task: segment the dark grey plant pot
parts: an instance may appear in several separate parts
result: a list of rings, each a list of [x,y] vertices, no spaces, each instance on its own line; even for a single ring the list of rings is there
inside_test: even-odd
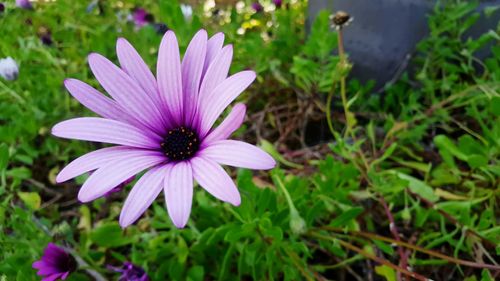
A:
[[[431,12],[436,2],[428,0],[309,0],[309,23],[311,23],[318,12],[323,9],[332,11],[344,10],[353,16],[354,20],[344,32],[346,49],[354,63],[352,75],[364,82],[373,79],[377,82],[376,87],[378,90],[388,82],[395,79],[407,65],[409,57],[415,49],[415,45],[427,35],[428,31],[426,15]],[[496,27],[500,19],[500,12],[497,11],[493,17],[481,19],[470,31],[471,36],[477,35]],[[480,10],[488,6],[500,5],[500,0],[481,1]],[[482,53],[486,55],[487,51]]]

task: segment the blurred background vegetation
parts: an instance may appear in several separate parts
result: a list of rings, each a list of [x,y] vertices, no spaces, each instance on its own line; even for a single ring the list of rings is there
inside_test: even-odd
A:
[[[428,20],[430,34],[418,46],[413,61],[414,71],[406,73],[380,93],[373,93],[373,83],[361,83],[348,75],[349,67],[339,67],[337,32],[330,27],[329,12],[323,10],[314,20],[306,18],[307,0],[259,1],[263,9],[257,12],[250,1],[129,1],[39,0],[31,10],[16,8],[13,0],[5,2],[5,11],[0,13],[0,57],[13,57],[21,68],[16,81],[0,81],[0,280],[38,280],[30,264],[39,257],[49,240],[68,247],[84,266],[68,280],[94,280],[88,273],[92,270],[113,281],[118,275],[106,267],[130,261],[144,268],[152,280],[409,280],[401,271],[407,269],[434,280],[494,280],[499,276],[500,233],[498,204],[500,196],[500,47],[499,26],[474,39],[463,36],[479,19],[475,1],[438,1]],[[122,230],[116,221],[127,190],[83,205],[77,201],[76,194],[85,177],[56,186],[54,181],[56,173],[69,161],[91,150],[96,144],[57,139],[50,135],[50,128],[59,120],[91,114],[65,91],[62,83],[65,78],[77,78],[99,88],[87,65],[86,56],[91,52],[98,52],[116,61],[115,42],[118,37],[126,37],[154,70],[160,40],[166,29],[175,30],[183,52],[192,36],[200,27],[212,34],[222,31],[235,50],[232,72],[251,68],[259,74],[256,82],[240,97],[249,107],[245,126],[235,136],[260,145],[279,161],[279,167],[270,172],[232,171],[242,196],[242,205],[236,208],[216,201],[205,192],[196,192],[190,221],[186,229],[176,229],[169,220],[161,197],[136,225]],[[152,14],[144,26],[136,26],[130,16],[139,7]],[[342,103],[339,82],[347,76],[347,104]],[[486,45],[490,52],[482,61],[476,57],[476,52]],[[187,13],[179,4],[191,5],[192,14]],[[306,21],[311,21],[310,30],[306,31]]]

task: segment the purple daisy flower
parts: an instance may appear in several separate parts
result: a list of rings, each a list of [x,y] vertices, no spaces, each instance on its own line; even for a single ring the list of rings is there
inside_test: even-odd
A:
[[[33,268],[38,269],[37,275],[44,276],[42,281],[52,281],[60,279],[65,280],[69,275],[71,273],[76,270],[77,265],[75,259],[68,253],[61,248],[50,242],[45,249],[43,255],[40,260],[34,262],[32,265]]]
[[[30,1],[28,0],[16,0],[16,6],[23,9],[32,9],[33,7]]]
[[[150,280],[148,275],[147,274],[144,269],[129,262],[124,262],[122,267],[121,268],[117,268],[110,266],[108,266],[108,268],[114,271],[122,273],[118,281],[148,281]]]
[[[78,158],[66,166],[55,179],[60,183],[90,171],[95,171],[85,182],[77,195],[81,202],[88,202],[100,197],[121,183],[144,170],[149,169],[137,182],[128,196],[121,211],[119,222],[122,227],[127,227],[139,218],[163,189],[169,215],[174,225],[180,228],[185,226],[190,215],[193,193],[193,178],[203,188],[218,199],[239,206],[241,199],[237,187],[220,164],[252,169],[271,169],[277,164],[271,156],[256,146],[240,141],[228,140],[229,136],[240,127],[244,119],[246,108],[244,104],[237,104],[217,128],[212,129],[213,125],[226,108],[252,83],[256,76],[253,71],[243,71],[227,77],[233,53],[231,45],[223,47],[224,35],[219,33],[208,39],[206,31],[200,30],[192,39],[181,62],[177,40],[174,32],[168,31],[163,38],[159,48],[156,79],[140,56],[127,40],[120,38],[117,43],[117,54],[121,69],[99,54],[91,54],[88,59],[90,67],[99,82],[112,98],[108,98],[92,87],[78,80],[72,79],[65,80],[65,86],[72,95],[84,105],[104,118],[91,117],[77,118],[61,122],[53,127],[52,134],[58,137],[115,144],[116,146],[99,149]]]
[[[147,24],[150,23],[154,22],[154,18],[152,14],[148,13],[145,9],[141,8],[137,8],[133,11],[132,15],[132,19],[137,27],[142,27]]]
[[[259,13],[263,11],[264,9],[264,7],[258,2],[253,2],[251,5],[251,6],[257,14],[258,13]]]
[[[273,0],[274,5],[278,8],[280,8],[282,5],[282,0]]]

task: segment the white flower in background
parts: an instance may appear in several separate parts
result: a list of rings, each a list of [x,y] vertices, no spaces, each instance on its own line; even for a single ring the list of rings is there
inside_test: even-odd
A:
[[[181,4],[180,6],[184,17],[186,20],[190,20],[192,16],[193,12],[193,10],[191,6],[187,4]]]
[[[19,70],[18,66],[15,60],[10,57],[6,57],[8,58],[0,59],[0,76],[5,79],[8,80],[13,80],[17,79],[19,71]]]

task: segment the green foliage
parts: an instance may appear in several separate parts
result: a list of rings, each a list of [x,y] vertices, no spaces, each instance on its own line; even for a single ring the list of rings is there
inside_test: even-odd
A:
[[[11,56],[20,62],[20,78],[12,83],[0,79],[0,280],[37,280],[31,263],[39,258],[48,242],[52,241],[71,249],[80,260],[81,267],[68,280],[92,280],[89,269],[113,281],[118,275],[106,268],[128,261],[143,267],[153,280],[303,280],[355,278],[361,269],[375,279],[398,280],[399,271],[385,264],[365,262],[372,254],[400,268],[402,260],[395,243],[361,235],[377,234],[393,240],[392,226],[396,227],[401,240],[457,259],[492,265],[498,260],[500,232],[498,205],[500,169],[500,51],[498,31],[492,30],[476,38],[467,37],[468,31],[480,18],[476,3],[468,1],[446,1],[438,4],[429,18],[430,35],[418,45],[419,53],[415,59],[416,75],[408,74],[380,95],[371,94],[370,86],[351,81],[348,91],[350,110],[358,124],[344,136],[340,135],[345,120],[338,106],[340,117],[334,116],[334,138],[317,151],[312,147],[301,147],[279,139],[288,132],[279,128],[283,118],[267,109],[278,104],[292,113],[291,123],[299,123],[318,107],[323,121],[325,108],[323,96],[333,88],[337,96],[337,82],[348,71],[339,71],[339,59],[335,54],[338,34],[329,27],[328,12],[322,11],[312,25],[308,37],[304,28],[306,1],[293,1],[274,11],[266,0],[266,12],[256,14],[249,8],[196,6],[191,19],[184,19],[178,1],[122,1],[108,0],[86,13],[88,1],[39,1],[33,11],[16,9],[12,0],[0,18],[0,57]],[[195,31],[204,26],[210,34],[224,30],[227,43],[234,44],[234,62],[231,72],[252,68],[258,73],[258,80],[241,99],[248,102],[250,131],[256,135],[238,132],[238,136],[258,143],[279,162],[279,167],[269,172],[232,171],[243,199],[240,207],[234,207],[216,200],[200,188],[196,188],[191,218],[186,229],[176,229],[170,221],[161,195],[135,225],[122,230],[116,221],[128,190],[82,205],[74,200],[84,177],[61,185],[55,185],[55,175],[68,161],[95,148],[95,144],[59,140],[50,136],[50,127],[61,119],[91,114],[67,94],[61,85],[65,78],[74,77],[98,87],[86,64],[86,55],[98,51],[116,62],[115,41],[119,36],[130,40],[153,70],[161,36],[149,25],[138,29],[126,20],[126,14],[140,4],[152,12],[157,20],[175,30],[183,51]],[[406,260],[411,270],[434,280],[495,280],[493,271],[454,265],[444,258],[423,254],[413,248]],[[50,46],[43,45],[37,35],[51,31],[54,43]],[[482,61],[476,57],[477,52],[490,49],[492,53]],[[297,108],[306,100],[306,109],[297,112]],[[305,152],[309,157],[297,158]]]

